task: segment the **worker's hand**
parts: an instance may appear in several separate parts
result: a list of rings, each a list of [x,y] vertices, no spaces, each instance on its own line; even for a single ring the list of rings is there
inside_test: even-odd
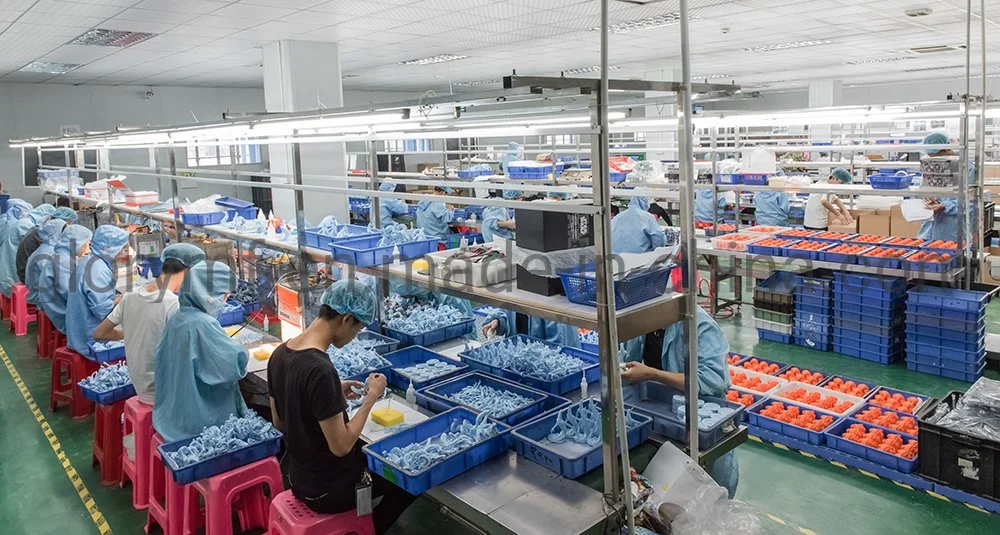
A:
[[[499,227],[511,229],[516,229],[516,221],[512,219],[508,220],[502,220],[497,223]]]
[[[482,334],[488,338],[496,335],[496,332],[499,327],[499,320],[494,319],[482,327]]]
[[[653,374],[653,369],[640,362],[629,362],[625,364],[625,368],[621,373],[621,377],[630,383],[637,383],[651,379]]]
[[[387,388],[387,381],[385,375],[378,373],[369,374],[366,384],[368,389],[367,396],[367,400],[375,401],[382,398]]]
[[[944,210],[945,206],[939,202],[932,203],[925,203],[926,208],[930,210],[936,214]]]
[[[353,380],[343,380],[342,383],[342,392],[346,399],[351,400],[358,400],[361,396],[353,391],[352,388],[353,387],[360,389],[364,388],[364,384],[359,381]]]

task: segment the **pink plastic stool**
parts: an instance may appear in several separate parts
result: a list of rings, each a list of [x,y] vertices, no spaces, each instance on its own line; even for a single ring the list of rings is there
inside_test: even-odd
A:
[[[10,324],[10,329],[14,332],[16,336],[23,336],[27,335],[29,324],[36,321],[36,306],[28,304],[27,299],[29,292],[28,288],[22,283],[15,283],[12,288],[12,295],[10,303],[10,312],[9,316]]]
[[[315,513],[304,504],[295,498],[291,491],[285,491],[278,495],[271,501],[268,535],[345,535],[349,534],[366,535],[374,535],[375,531],[371,515],[358,517],[354,511],[330,515]]]
[[[109,405],[97,405],[95,413],[94,440],[92,451],[92,466],[100,466],[101,484],[107,486],[111,486],[119,483],[121,479],[122,453],[122,417],[126,400],[121,400]]]
[[[1,293],[0,294],[0,317],[3,321],[7,321],[10,319],[11,303],[11,298]]]
[[[274,456],[195,482],[191,485],[196,492],[189,495],[185,501],[187,510],[184,534],[194,534],[203,524],[206,528],[205,535],[232,535],[232,514],[235,510],[238,514],[241,526],[244,531],[256,528],[266,528],[268,524],[268,513],[271,499],[264,494],[262,485],[267,484],[272,498],[284,490],[279,464]],[[199,508],[197,494],[201,494],[205,503],[204,511]]]
[[[72,419],[85,419],[93,408],[93,403],[84,397],[77,384],[99,368],[99,364],[66,347],[61,347],[55,351],[52,361],[50,384],[50,410],[54,412],[60,403],[66,402],[70,405]],[[63,372],[68,378],[68,382],[63,381]]]
[[[36,350],[37,354],[40,359],[48,359],[52,357],[49,345],[53,340],[52,327],[51,323],[43,311],[38,310],[36,315],[37,317],[37,331]]]
[[[152,436],[150,447],[150,466],[147,520],[145,527],[146,534],[150,532],[151,527],[155,524],[160,526],[165,535],[181,535],[184,525],[186,493],[190,492],[191,485],[180,485],[176,483],[164,464],[157,446],[165,442],[158,433]]]
[[[150,446],[153,433],[152,418],[152,406],[141,402],[138,397],[132,397],[125,401],[124,414],[124,425],[123,436],[134,434],[134,459],[130,459],[126,453],[121,456],[121,478],[119,483],[123,488],[126,481],[132,482],[133,504],[134,508],[138,510],[144,510],[148,507],[149,498],[150,458],[151,460]]]

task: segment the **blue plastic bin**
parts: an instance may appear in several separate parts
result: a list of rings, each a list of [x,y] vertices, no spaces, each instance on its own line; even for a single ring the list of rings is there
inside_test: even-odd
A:
[[[921,334],[918,330],[907,330],[906,336],[907,348],[923,354],[941,357],[947,357],[950,353],[953,360],[977,360],[985,351],[985,332],[981,338],[976,340],[963,342],[943,340],[937,336]]]
[[[850,265],[857,263],[859,256],[870,250],[870,247],[857,253],[839,253],[831,252],[826,249],[832,249],[835,247],[830,247],[819,251],[819,261]]]
[[[944,377],[967,382],[974,382],[981,378],[986,366],[985,358],[976,372],[966,372],[958,370],[954,370],[944,367],[925,364],[908,360],[906,364],[908,369],[910,370],[937,376]]]
[[[833,284],[834,276],[832,271],[823,269],[815,269],[804,273],[795,275],[796,295],[818,297],[829,297],[833,288]]]
[[[136,395],[134,385],[130,383],[121,387],[104,392],[97,392],[79,384],[77,385],[84,397],[100,405],[112,405],[118,402],[132,397]]]
[[[830,351],[832,348],[832,339],[830,335],[807,331],[799,329],[795,329],[794,333],[795,337],[795,344],[805,347],[821,351]]]
[[[877,173],[869,176],[869,181],[873,189],[889,189],[896,190],[909,188],[912,184],[915,175],[911,174],[903,175]]]
[[[755,290],[759,290],[776,293],[784,295],[790,295],[794,294],[796,285],[795,274],[790,272],[782,271],[775,271],[766,279],[755,286]]]
[[[774,400],[766,399],[765,401],[752,407],[747,411],[748,421],[751,425],[775,432],[813,445],[824,445],[824,433],[813,431],[764,416],[760,413],[772,402],[779,402]],[[802,405],[786,401],[780,401],[786,408],[794,406],[803,411],[814,411],[818,417],[825,415],[833,416],[835,420],[831,427],[839,417],[833,414],[829,414],[814,407]]]
[[[834,271],[835,282],[863,288],[864,289],[877,289],[892,292],[901,288],[905,290],[907,280],[901,277],[862,274],[842,271]]]
[[[736,367],[741,367],[751,359],[756,359],[760,362],[768,364],[774,364],[778,366],[778,370],[773,373],[769,373],[768,375],[776,376],[791,368],[791,365],[774,360],[752,355],[749,355],[742,361],[734,365]]]
[[[833,309],[829,306],[817,307],[806,305],[800,305],[796,302],[795,311],[795,317],[803,320],[819,322],[831,322],[833,318]]]
[[[866,299],[873,299],[882,301],[897,300],[902,301],[906,293],[905,285],[896,287],[889,289],[867,286],[862,286],[838,282],[834,282],[834,295],[850,297],[855,295],[857,300],[862,297]]]
[[[764,173],[741,173],[741,181],[743,185],[758,186],[767,186],[769,175]]]
[[[849,381],[853,382],[856,384],[863,384],[869,387],[869,391],[867,395],[859,396],[865,399],[869,399],[874,392],[874,390],[878,388],[878,384],[870,381],[856,379],[839,374],[835,374],[828,377],[818,385],[827,389],[827,384],[838,378],[842,379],[845,383]]]
[[[813,333],[817,335],[831,335],[833,330],[833,325],[829,320],[825,321],[812,321],[800,319],[794,319],[795,330],[809,333]]]
[[[989,294],[985,292],[947,288],[925,285],[914,286],[908,291],[907,303],[937,307],[944,309],[971,312],[979,312],[984,310],[989,300]]]
[[[583,368],[562,378],[553,380],[544,380],[527,376],[479,361],[477,355],[479,348],[460,353],[459,357],[473,370],[485,371],[499,377],[530,386],[551,394],[560,395],[580,388],[581,379],[585,376],[588,384],[599,380],[600,372],[598,363],[599,359],[598,355],[569,347],[560,346],[523,335],[518,335],[508,340],[522,340],[542,343],[553,348],[557,348],[561,353],[581,359],[584,363]]]
[[[364,238],[353,239],[331,244],[330,248],[335,261],[362,267],[369,267],[393,262],[393,245],[383,246],[377,245],[381,238],[380,236],[373,236]],[[437,250],[437,245],[441,238],[435,237],[429,237],[426,239],[397,245],[401,260],[409,260],[420,257]]]
[[[372,350],[379,354],[384,356],[389,353],[396,351],[401,343],[397,340],[369,330],[363,330],[358,333],[356,337],[357,341],[377,341],[378,345],[373,346]]]
[[[460,362],[455,361],[441,354],[429,350],[422,346],[411,346],[383,355],[393,365],[389,380],[392,385],[404,390],[409,386],[411,379],[400,372],[400,369],[408,367],[435,359],[457,366],[456,370],[442,374],[434,378],[422,381],[413,381],[414,389],[421,389],[468,371],[468,366]]]
[[[182,212],[181,217],[182,222],[187,225],[214,225],[219,223],[226,217],[226,212],[220,211],[221,212],[199,213],[190,213]]]
[[[911,325],[922,327],[931,327],[943,330],[956,331],[977,332],[985,326],[985,318],[971,321],[945,318],[934,315],[918,314],[910,308],[915,305],[909,305],[906,310],[907,323]]]
[[[916,324],[908,320],[907,329],[908,334],[912,332],[924,337],[933,337],[941,342],[936,345],[948,346],[952,341],[961,344],[979,342],[983,337],[985,333],[985,325],[977,330],[955,330],[943,329],[931,326]],[[924,341],[917,341],[921,343],[931,343]]]
[[[126,357],[126,353],[124,345],[110,349],[97,351],[94,346],[95,342],[89,341],[88,346],[90,359],[99,363],[104,363],[111,362],[123,359]]]
[[[904,316],[901,314],[894,316],[894,322],[887,326],[876,325],[868,321],[857,321],[845,319],[835,319],[834,326],[843,330],[852,331],[871,336],[885,338],[900,334],[904,332]]]
[[[904,443],[918,438],[897,431],[849,418],[845,418],[835,424],[825,432],[827,447],[864,459],[902,473],[908,474],[913,472],[916,468],[919,455],[910,460],[846,439],[841,436],[850,426],[857,424],[863,425],[867,431],[872,428],[885,430],[887,436],[892,433],[903,438]]]
[[[894,258],[890,257],[880,257],[865,255],[859,255],[856,262],[860,265],[888,269],[899,269],[901,265],[901,257]]]
[[[975,373],[979,371],[985,361],[985,351],[983,351],[977,359],[969,361],[951,359],[938,357],[913,351],[908,348],[906,355],[907,361],[925,365],[929,365],[963,373]]]
[[[385,326],[383,329],[387,335],[400,341],[400,347],[420,346],[428,347],[441,342],[464,336],[475,330],[475,320],[471,318],[466,318],[454,324],[429,331],[424,333],[414,334],[405,333],[401,331]]]
[[[855,233],[844,233],[843,232],[844,236],[840,238],[820,237],[825,232],[821,231],[815,235],[808,238],[813,241],[829,243],[834,244],[840,244],[855,238],[859,235]]]
[[[890,335],[884,336],[855,331],[850,330],[834,326],[832,335],[840,338],[842,345],[848,345],[852,346],[856,345],[861,349],[872,351],[882,350],[887,354],[901,347],[905,337],[905,331],[901,329],[890,331]]]
[[[241,303],[238,303],[241,308],[221,313],[218,319],[221,326],[227,326],[239,324],[244,321],[244,311]]]
[[[512,434],[515,448],[518,454],[567,478],[575,479],[603,465],[603,453],[601,445],[590,447],[567,441],[561,444],[552,443],[547,439],[559,413],[555,411],[515,428]],[[640,445],[648,439],[652,426],[652,418],[633,410],[633,417],[639,422],[638,426],[627,430],[627,442],[630,448]],[[619,440],[615,440],[616,450]],[[632,409],[627,405],[625,409]]]
[[[782,248],[782,252],[781,256],[792,258],[815,260],[820,260],[823,254],[823,249],[818,250],[800,249],[795,249],[788,246]],[[833,247],[833,245],[823,248]]]
[[[885,391],[891,396],[899,394],[907,398],[911,397],[915,397],[921,401],[914,407],[914,414],[918,413],[923,406],[931,397],[924,395],[901,390],[891,388],[884,386],[879,386],[872,394],[871,399],[874,399],[878,392]],[[873,405],[881,407],[873,402]]]
[[[342,225],[337,228],[337,232],[346,227],[350,235],[343,237],[336,237],[320,233],[320,227],[309,228],[304,231],[305,241],[306,245],[320,249],[329,250],[331,244],[364,237],[381,236],[379,231],[365,226],[357,225]]]
[[[880,326],[885,327],[893,324],[899,316],[903,314],[903,307],[898,307],[891,309],[882,308],[878,306],[839,301],[835,302],[834,311],[835,318],[854,320],[859,320],[858,316],[863,316],[866,321],[877,321]]]
[[[621,309],[659,297],[665,293],[669,275],[675,264],[668,263],[654,269],[635,274],[622,279],[614,279],[615,299],[615,309]],[[597,282],[593,266],[582,266],[558,273],[568,300],[574,303],[596,306]]]
[[[717,173],[714,175],[716,184],[727,185],[737,185],[742,184],[743,175],[738,173]]]
[[[243,303],[244,316],[249,316],[261,309],[261,302],[252,302],[250,303]]]
[[[761,329],[757,329],[759,339],[785,344],[791,344],[795,336],[788,334],[784,334],[772,331]]]
[[[852,357],[859,358],[880,364],[887,365],[902,360],[904,355],[901,348],[899,352],[888,355],[885,355],[879,352],[871,351],[864,349],[859,349],[854,346],[846,346],[840,345],[835,337],[833,345],[833,352]]]
[[[215,200],[215,204],[228,209],[237,210],[254,207],[253,203],[239,198],[226,196],[221,196]]]
[[[965,326],[939,327],[955,330],[970,329],[970,325],[976,325],[975,331],[984,324],[985,315],[983,311],[966,311],[954,309],[943,308],[931,305],[924,305],[907,302],[906,307],[907,316],[920,316],[924,322],[931,324],[929,318],[938,318],[966,324]]]
[[[796,293],[796,300],[795,302],[796,308],[803,306],[815,307],[817,309],[824,309],[829,310],[832,306],[833,301],[830,296],[820,297],[807,296]]]
[[[619,172],[609,171],[609,182],[616,183],[624,182],[627,178],[630,173],[624,172]]]
[[[652,381],[645,381],[641,383],[623,387],[624,402],[634,407],[634,412],[647,415],[652,419],[652,432],[682,443],[687,443],[686,421],[682,420],[674,410],[672,399],[674,395],[684,395],[681,391],[673,389],[666,385]],[[699,422],[699,449],[704,450],[712,447],[737,430],[744,408],[742,404],[730,402],[723,397],[702,396],[698,398],[708,402],[712,402],[733,410],[732,414],[710,426],[704,426]]]
[[[901,268],[911,272],[921,273],[925,272],[932,273],[940,273],[952,270],[958,265],[958,256],[952,256],[950,260],[946,262],[932,262],[911,260],[911,257],[922,251],[913,251],[901,258]]]
[[[418,495],[506,451],[510,445],[510,426],[496,421],[498,433],[492,437],[484,439],[422,470],[414,472],[405,471],[388,460],[383,454],[397,447],[402,448],[414,443],[438,436],[442,433],[450,430],[453,421],[475,421],[478,414],[461,407],[456,407],[422,422],[372,443],[363,448],[370,470],[413,495]]]
[[[166,454],[176,451],[192,442],[196,437],[189,438],[178,441],[162,444],[158,446],[163,461],[177,484],[184,485],[200,480],[270,457],[277,455],[280,450],[281,436],[251,445],[181,468]]]
[[[513,392],[531,400],[528,404],[511,412],[500,414],[491,414],[490,417],[512,426],[525,422],[543,413],[548,398],[558,398],[555,406],[566,407],[571,403],[564,398],[546,393],[538,390],[513,383],[483,372],[469,372],[429,386],[421,390],[418,399],[418,404],[432,411],[439,412],[459,405],[475,413],[481,412],[473,407],[461,403],[450,397],[464,388],[477,382],[498,390]]]

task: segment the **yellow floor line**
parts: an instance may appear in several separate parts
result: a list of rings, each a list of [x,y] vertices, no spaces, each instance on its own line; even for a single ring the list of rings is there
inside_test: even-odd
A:
[[[18,372],[9,358],[2,346],[0,346],[0,357],[10,375],[40,427],[43,434],[46,438],[83,504],[101,535],[111,535],[113,531],[90,494],[85,484],[63,451],[56,435],[37,405]]]

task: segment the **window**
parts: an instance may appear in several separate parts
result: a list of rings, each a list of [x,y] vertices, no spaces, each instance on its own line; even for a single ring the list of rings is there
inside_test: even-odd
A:
[[[433,140],[424,139],[416,140],[406,139],[408,140],[389,140],[385,141],[386,152],[428,152],[433,150]]]
[[[235,164],[257,164],[262,163],[260,145],[213,146],[200,146],[188,147],[187,152],[188,167],[223,166],[232,165],[231,154],[235,154]]]
[[[546,136],[546,144],[549,145],[555,144],[556,145],[574,145],[578,144],[578,135],[569,134],[565,135],[550,135]]]

